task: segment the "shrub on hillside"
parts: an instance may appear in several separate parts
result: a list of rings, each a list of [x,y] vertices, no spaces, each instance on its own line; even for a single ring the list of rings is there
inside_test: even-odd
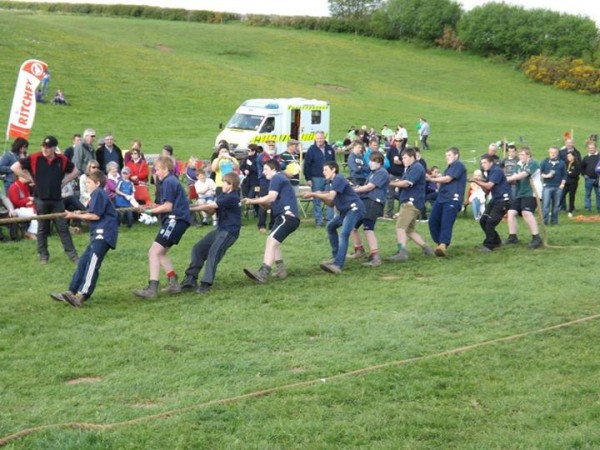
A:
[[[435,40],[436,45],[442,48],[453,49],[453,50],[462,51],[464,48],[464,43],[459,39],[457,34],[455,30],[449,26],[446,26],[441,37]]]
[[[545,84],[550,84],[562,89],[569,90],[575,90],[584,93],[600,93],[600,70],[588,65],[582,59],[574,59],[564,58],[558,59],[545,56],[535,56],[528,59],[523,66],[523,72],[530,78],[535,81]]]
[[[419,0],[389,0],[384,8],[384,15],[377,17],[379,21],[383,19],[387,20],[388,29],[386,34],[394,39],[402,39],[417,40],[429,43],[433,43],[443,37],[445,26],[455,30],[462,13],[461,5],[451,0],[430,0],[426,2]]]
[[[544,54],[560,57],[580,57],[585,53],[593,52],[596,47],[598,40],[596,25],[591,19],[540,9],[527,10],[519,6],[513,6],[502,3],[487,3],[464,14],[458,24],[459,37],[468,49],[484,56],[501,55],[509,59],[523,60],[534,55]]]

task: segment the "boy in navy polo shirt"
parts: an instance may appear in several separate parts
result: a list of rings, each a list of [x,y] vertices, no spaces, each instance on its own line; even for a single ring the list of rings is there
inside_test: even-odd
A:
[[[402,179],[390,182],[391,187],[401,189],[399,201],[401,205],[396,227],[397,247],[398,249],[396,254],[387,259],[391,261],[404,261],[408,260],[407,242],[409,238],[422,248],[424,254],[431,256],[435,255],[433,249],[427,245],[421,236],[415,231],[416,221],[425,203],[425,170],[422,164],[417,161],[417,154],[415,148],[407,148],[402,155],[402,161],[405,167],[405,171]]]
[[[483,155],[481,159],[481,165],[485,175],[485,180],[473,179],[472,181],[480,186],[487,192],[491,192],[491,199],[488,203],[479,221],[481,227],[485,234],[483,245],[480,250],[483,252],[490,252],[496,248],[501,246],[502,242],[496,228],[509,209],[510,203],[511,188],[503,171],[495,162],[491,155]]]
[[[435,252],[436,256],[443,257],[447,255],[447,249],[451,241],[453,228],[456,218],[462,207],[463,203],[466,185],[466,168],[459,159],[460,155],[459,149],[455,147],[451,147],[446,150],[445,156],[448,166],[442,176],[432,177],[427,175],[427,180],[431,182],[438,183],[440,186],[436,200],[432,208],[428,223],[431,237],[437,245]]]
[[[183,291],[193,290],[201,294],[209,292],[216,274],[217,266],[229,248],[235,243],[239,236],[241,225],[241,204],[238,192],[240,181],[238,174],[231,172],[222,176],[222,193],[216,196],[216,200],[191,207],[191,211],[205,211],[212,215],[216,212],[218,226],[193,246],[191,253],[191,261],[185,272],[186,276],[182,284],[171,287],[168,292],[173,294]],[[198,274],[206,262],[206,268],[199,287],[197,285]]]
[[[54,293],[50,294],[53,299],[66,302],[75,307],[81,307],[85,301],[91,297],[95,289],[101,265],[108,250],[116,247],[119,223],[118,214],[103,188],[106,182],[106,175],[100,171],[93,171],[87,176],[86,185],[91,195],[87,211],[66,212],[66,219],[76,219],[89,221],[90,235],[90,243],[80,258],[70,283],[68,291],[61,293]]]
[[[267,195],[255,198],[244,198],[244,204],[270,205],[272,215],[274,219],[274,224],[267,238],[263,260],[263,264],[258,271],[248,268],[244,268],[244,273],[258,283],[265,283],[270,275],[273,262],[276,266],[276,270],[273,276],[277,278],[283,278],[287,276],[280,247],[282,242],[299,227],[300,223],[296,195],[290,182],[286,175],[280,172],[280,166],[278,160],[272,159],[265,162],[263,170],[264,175],[270,182]]]
[[[320,199],[329,206],[334,206],[340,213],[327,223],[327,230],[333,256],[332,260],[321,263],[321,269],[330,273],[337,274],[341,272],[345,262],[349,238],[351,233],[364,216],[366,212],[364,204],[345,178],[339,174],[339,165],[335,162],[325,162],[323,168],[324,178],[332,184],[330,190],[325,192],[317,191],[305,193],[303,197],[309,199]],[[340,226],[342,230],[339,236],[337,230]]]
[[[384,167],[384,156],[378,152],[373,152],[369,157],[369,167],[371,171],[364,185],[354,188],[365,205],[366,212],[364,217],[357,225],[355,229],[352,233],[352,238],[354,242],[354,253],[348,257],[356,259],[366,256],[360,237],[358,233],[358,228],[363,227],[370,252],[368,260],[363,265],[369,267],[375,267],[381,265],[381,259],[378,248],[378,242],[374,231],[376,223],[378,217],[382,217],[384,208],[388,194],[390,179],[388,172]]]
[[[149,251],[149,283],[146,289],[137,289],[133,291],[134,295],[143,298],[155,298],[158,294],[158,290],[161,265],[168,278],[168,287],[163,290],[168,293],[173,289],[177,290],[178,284],[173,265],[167,254],[171,247],[178,244],[181,238],[191,223],[191,218],[187,194],[177,177],[173,175],[174,165],[173,159],[168,156],[160,156],[154,164],[160,183],[160,198],[162,203],[151,208],[145,210],[146,214],[163,214],[161,227]]]

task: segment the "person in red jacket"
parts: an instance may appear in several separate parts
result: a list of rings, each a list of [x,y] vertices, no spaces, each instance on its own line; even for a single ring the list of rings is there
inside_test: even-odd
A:
[[[20,175],[15,182],[9,186],[8,196],[16,211],[17,217],[32,217],[36,215],[33,197],[26,177]],[[37,240],[37,236],[38,224],[37,220],[32,220],[29,224],[25,237],[32,240]]]
[[[140,148],[132,146],[131,150],[128,152],[131,159],[126,163],[126,167],[130,169],[130,178],[135,187],[135,199],[141,204],[151,204],[151,199],[148,187],[149,168],[146,160],[142,156]]]

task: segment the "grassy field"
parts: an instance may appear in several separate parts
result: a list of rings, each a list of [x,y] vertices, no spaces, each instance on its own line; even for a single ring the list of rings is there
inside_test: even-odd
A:
[[[367,270],[352,261],[338,278],[320,271],[318,263],[329,256],[326,235],[307,220],[282,247],[291,276],[264,286],[254,285],[242,274],[242,267],[260,265],[264,238],[247,218],[240,238],[220,265],[215,287],[209,296],[184,295],[144,302],[135,299],[130,292],[147,281],[146,253],[157,228],[138,226],[120,233],[118,249],[108,254],[94,299],[77,311],[49,299],[48,292],[66,289],[73,267],[52,237],[50,265],[39,267],[34,243],[26,241],[1,245],[3,294],[0,306],[0,438],[29,428],[42,427],[6,446],[14,449],[235,448],[333,448],[590,449],[599,447],[600,398],[597,387],[600,330],[593,319],[552,330],[546,328],[598,315],[597,270],[597,224],[562,220],[549,231],[550,248],[531,252],[520,246],[482,255],[476,250],[484,235],[468,214],[459,218],[449,259],[429,259],[410,247],[411,261]],[[353,37],[256,28],[0,12],[0,33],[7,37],[0,45],[0,97],[7,106],[0,116],[5,123],[19,64],[30,56],[42,59],[52,68],[52,88],[63,88],[73,107],[40,106],[31,141],[36,143],[50,132],[66,143],[72,133],[93,125],[99,133],[111,131],[123,147],[138,136],[149,153],[170,141],[180,156],[210,154],[217,128],[246,97],[302,95],[332,102],[332,135],[341,137],[349,124],[414,123],[423,114],[432,122],[430,162],[441,164],[444,147],[457,144],[467,160],[483,152],[489,141],[523,136],[540,155],[572,127],[581,150],[584,136],[597,131],[598,99],[532,84],[516,71],[471,56]],[[179,273],[187,266],[190,247],[207,229],[193,227],[171,254]],[[383,257],[394,253],[393,224],[387,221],[377,225]],[[76,236],[77,249],[84,250],[86,236]],[[454,354],[446,352],[477,344],[483,344]],[[418,228],[429,241],[426,224]]]

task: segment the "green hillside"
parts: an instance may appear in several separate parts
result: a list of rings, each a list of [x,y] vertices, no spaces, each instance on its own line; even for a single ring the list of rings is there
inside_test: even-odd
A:
[[[340,35],[248,27],[241,24],[213,25],[142,20],[0,12],[0,32],[7,37],[0,46],[0,98],[5,105],[0,112],[0,118],[5,124],[18,68],[26,58],[38,58],[48,63],[52,73],[51,89],[62,88],[73,105],[70,109],[41,105],[31,138],[35,143],[48,133],[58,134],[63,144],[74,133],[92,125],[100,133],[111,131],[125,148],[133,138],[141,138],[149,148],[156,148],[167,142],[172,143],[180,155],[197,154],[204,157],[214,143],[218,123],[226,121],[243,100],[254,97],[302,96],[329,100],[332,106],[332,139],[341,138],[349,125],[392,125],[402,121],[413,134],[417,116],[426,116],[432,125],[431,142],[436,150],[453,144],[467,151],[484,149],[489,141],[507,137],[510,141],[522,136],[537,150],[559,141],[565,130],[574,129],[576,139],[600,130],[595,122],[600,106],[595,98],[533,84],[509,65],[499,65],[473,56],[434,49],[423,49],[405,44]]]
[[[308,216],[282,246],[289,277],[260,285],[249,280],[241,269],[261,265],[265,239],[250,214],[244,215],[240,237],[223,258],[210,294],[187,293],[145,301],[132,296],[132,289],[147,286],[148,251],[158,226],[120,227],[118,246],[106,256],[94,296],[79,310],[50,299],[48,293],[65,291],[75,268],[64,254],[55,232],[49,239],[50,263],[41,266],[34,241],[0,243],[0,447],[13,450],[230,449],[468,449],[600,449],[598,380],[600,348],[597,223],[570,219],[561,212],[559,225],[547,228],[549,247],[528,251],[529,232],[520,220],[519,243],[481,254],[482,231],[469,209],[458,217],[447,259],[427,257],[411,242],[408,247],[410,261],[369,268],[349,259],[338,277],[319,269],[320,262],[331,257],[327,234]],[[519,71],[468,55],[350,36],[249,27],[242,24],[214,25],[0,11],[0,120],[6,122],[18,68],[24,59],[40,58],[50,65],[52,90],[62,87],[73,106],[40,105],[31,139],[34,150],[46,134],[56,134],[64,148],[73,133],[95,126],[99,136],[110,131],[122,147],[141,137],[146,152],[157,152],[164,143],[172,143],[180,160],[190,154],[207,157],[212,150],[218,122],[225,122],[243,100],[254,97],[303,96],[331,101],[333,139],[343,137],[348,126],[405,123],[414,141],[416,117],[425,115],[433,127],[426,161],[442,165],[444,148],[456,144],[471,161],[493,140],[525,138],[540,158],[572,128],[580,151],[587,134],[600,132],[598,99],[530,83]],[[191,247],[213,227],[193,227],[169,253],[180,277],[188,265]],[[383,259],[397,251],[395,222],[381,220],[376,230]],[[85,233],[73,236],[80,255],[90,239]],[[416,230],[431,244],[427,223],[417,223]],[[576,214],[583,212],[583,186],[580,182]],[[501,222],[497,230],[505,239],[507,226]],[[581,217],[594,221],[596,210]]]

